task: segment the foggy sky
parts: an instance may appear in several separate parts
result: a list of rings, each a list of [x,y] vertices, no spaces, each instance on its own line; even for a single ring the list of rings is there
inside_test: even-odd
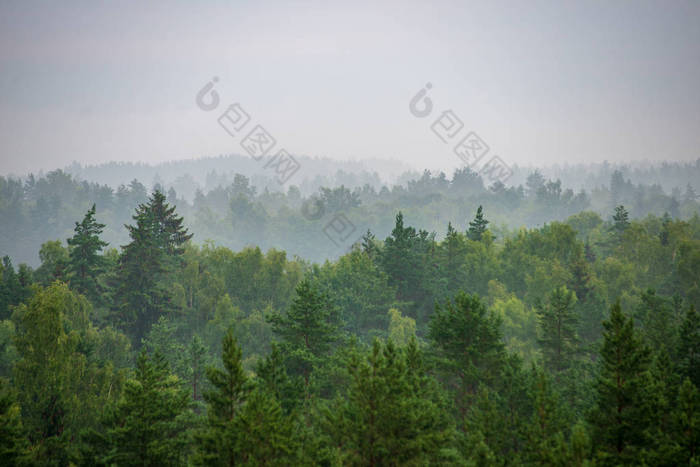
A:
[[[694,160],[700,156],[700,2],[589,1],[513,2],[383,2],[364,2],[108,2],[0,2],[0,173],[22,173],[65,166],[71,162],[96,163],[112,160],[152,162],[242,152],[238,142],[223,131],[216,119],[228,104],[237,102],[291,153],[340,159],[397,158],[417,168],[451,170],[461,162],[429,129],[434,118],[418,119],[408,111],[409,100],[429,81],[436,113],[451,108],[469,130],[477,132],[504,161],[522,164],[546,164],[589,161]],[[205,112],[195,105],[195,94],[216,75],[221,106],[217,111]]]

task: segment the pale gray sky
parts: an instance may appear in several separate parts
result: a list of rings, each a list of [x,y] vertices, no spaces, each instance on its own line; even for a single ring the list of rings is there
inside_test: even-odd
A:
[[[505,2],[377,1],[333,2],[204,2],[0,2],[0,173],[21,173],[64,166],[74,160],[87,164],[113,160],[155,162],[243,151],[215,122],[220,111],[204,112],[195,105],[195,94],[215,75],[222,106],[238,102],[277,139],[279,145],[294,153],[343,159],[397,158],[417,168],[453,169],[460,162],[430,130],[431,119],[417,119],[407,111],[410,98],[429,81],[436,111],[451,109],[463,120],[466,129],[476,131],[505,162],[544,164],[587,161],[690,160],[700,157],[700,2],[696,1],[513,1]]]

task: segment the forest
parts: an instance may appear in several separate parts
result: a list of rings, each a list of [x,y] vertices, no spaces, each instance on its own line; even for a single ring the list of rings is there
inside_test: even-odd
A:
[[[291,257],[298,256],[314,263],[338,259],[369,229],[381,239],[391,234],[396,213],[400,210],[411,223],[443,239],[449,222],[457,229],[464,232],[479,205],[489,213],[490,229],[496,237],[505,238],[523,227],[542,227],[545,223],[562,220],[586,210],[608,219],[616,206],[624,205],[631,218],[645,218],[649,213],[661,218],[666,212],[675,219],[688,219],[700,211],[699,197],[700,159],[692,163],[664,163],[647,167],[640,165],[582,165],[565,168],[545,167],[528,171],[516,167],[507,185],[499,181],[491,183],[469,168],[459,168],[449,175],[442,172],[405,172],[392,182],[378,172],[378,164],[355,167],[335,161],[302,160],[305,175],[281,185],[249,167],[253,162],[249,157],[226,157],[172,162],[155,166],[111,163],[98,166],[72,166],[44,174],[21,177],[0,176],[0,217],[0,252],[17,262],[39,267],[41,246],[46,242],[71,237],[75,223],[94,203],[105,226],[102,237],[113,248],[127,244],[129,237],[124,225],[130,223],[134,209],[146,200],[150,191],[157,188],[166,195],[168,203],[176,206],[197,245],[208,241],[238,251],[246,247],[283,250]],[[334,237],[327,226],[340,216],[347,228]]]
[[[284,192],[259,191],[241,174],[190,201],[156,183],[152,191],[136,180],[117,189],[76,179],[62,170],[23,180],[0,176],[0,406],[0,465],[149,465],[446,465],[489,466],[700,465],[700,205],[692,185],[669,195],[658,185],[634,183],[615,170],[607,186],[575,191],[532,170],[523,186],[485,185],[477,173],[461,168],[451,177],[429,173],[392,188],[329,186],[305,195],[295,186]],[[352,220],[356,233],[340,246],[329,240],[323,226],[339,213]]]

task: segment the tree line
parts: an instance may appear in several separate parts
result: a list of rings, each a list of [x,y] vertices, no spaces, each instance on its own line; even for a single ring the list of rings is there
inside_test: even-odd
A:
[[[198,246],[168,197],[156,190],[133,211],[126,245],[108,250],[96,205],[90,205],[68,239],[44,243],[36,270],[4,256],[0,270],[0,455],[3,465],[625,465],[694,465],[700,444],[700,322],[695,308],[700,304],[700,217],[683,220],[668,214],[633,220],[624,204],[616,206],[607,222],[594,212],[580,211],[562,222],[505,233],[491,230],[487,207],[477,205],[462,231],[449,222],[442,240],[433,232],[410,226],[401,212],[396,213],[390,234],[381,240],[368,230],[349,252],[335,261],[312,263],[279,250],[250,247],[236,252],[208,241]]]
[[[166,186],[155,180],[153,186],[164,194],[168,203],[177,206],[186,227],[196,234],[195,241],[200,244],[208,239],[234,250],[240,250],[248,246],[259,246],[264,250],[274,247],[315,262],[338,258],[362,232],[369,228],[382,239],[394,228],[394,216],[399,210],[414,224],[443,235],[448,222],[465,231],[476,207],[482,205],[489,214],[490,228],[496,236],[507,236],[520,227],[540,227],[546,223],[563,220],[584,210],[596,212],[607,220],[617,205],[624,205],[633,220],[652,214],[660,218],[667,211],[672,218],[690,219],[700,208],[696,188],[689,184],[665,191],[657,184],[635,184],[619,171],[613,171],[606,182],[584,189],[565,184],[558,178],[547,178],[538,170],[530,171],[518,184],[507,186],[499,182],[487,186],[478,173],[465,168],[456,170],[450,177],[443,173],[410,174],[392,186],[382,185],[379,181],[339,174],[334,180],[341,181],[338,185],[314,183],[313,188],[293,185],[271,189],[241,174],[222,177],[212,176],[206,190],[196,190],[188,197],[177,184]],[[95,203],[105,227],[102,238],[113,246],[127,244],[130,233],[122,225],[131,223],[131,215],[138,205],[147,202],[149,188],[137,179],[115,188],[84,180],[78,180],[59,169],[40,177],[29,176],[24,179],[0,178],[0,250],[18,262],[38,266],[37,252],[46,241],[71,236],[74,223]],[[335,242],[324,234],[324,228],[339,215],[344,216],[358,232],[344,242]]]

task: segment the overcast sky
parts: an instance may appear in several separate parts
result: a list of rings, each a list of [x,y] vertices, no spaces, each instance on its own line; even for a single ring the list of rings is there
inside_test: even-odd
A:
[[[355,1],[342,2],[244,2],[240,1],[122,2],[0,2],[0,173],[20,173],[65,166],[71,162],[94,163],[112,160],[155,162],[243,151],[217,123],[217,117],[235,101],[276,138],[278,145],[293,153],[342,159],[397,158],[417,168],[453,169],[460,161],[429,129],[440,112],[450,109],[464,122],[464,131],[476,131],[505,162],[544,164],[593,161],[692,160],[700,157],[700,2],[591,1],[511,2]],[[429,81],[434,111],[428,118],[418,119],[409,112],[409,100]],[[216,75],[220,106],[209,113],[197,107],[194,95]]]

